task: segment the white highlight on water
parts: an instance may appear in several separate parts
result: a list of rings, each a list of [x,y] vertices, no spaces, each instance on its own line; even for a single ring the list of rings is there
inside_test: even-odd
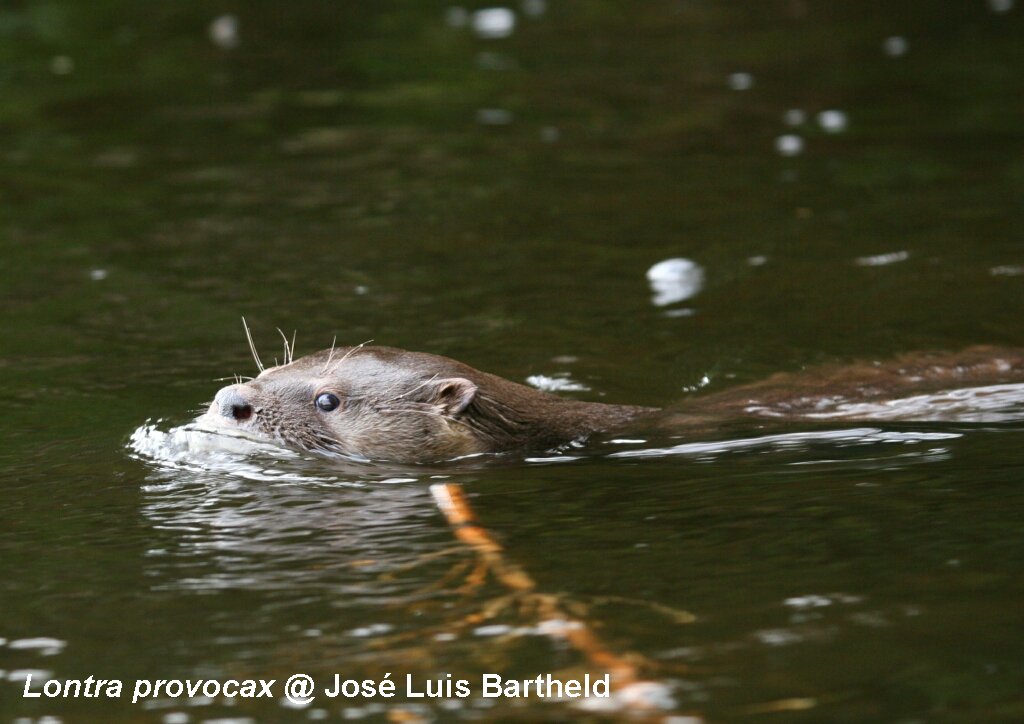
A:
[[[589,391],[591,388],[583,383],[571,379],[568,373],[558,373],[553,376],[542,375],[540,374],[528,376],[526,379],[527,383],[536,388],[544,391],[553,392],[578,391]]]
[[[879,402],[838,402],[830,410],[806,414],[802,417],[822,420],[847,419],[937,421],[978,422],[1007,422],[1020,420],[1024,414],[1024,383],[1013,383],[965,388],[912,396]]]
[[[796,127],[802,125],[806,122],[806,114],[802,109],[794,108],[786,111],[783,117],[783,120],[785,124],[792,127]]]
[[[855,428],[851,429],[778,434],[730,440],[686,443],[670,447],[633,450],[613,453],[608,457],[625,458],[646,458],[678,455],[699,456],[760,448],[788,449],[801,447],[810,443],[822,442],[836,444],[899,443],[953,439],[961,437],[961,433],[921,432],[896,432],[884,431],[878,428]]]
[[[646,274],[648,281],[653,292],[652,303],[656,306],[665,306],[691,298],[699,293],[703,287],[705,275],[703,267],[691,260],[684,258],[670,258],[657,263],[650,268]]]
[[[214,19],[209,26],[208,33],[211,40],[215,45],[222,49],[228,50],[236,48],[239,44],[240,40],[239,35],[239,23],[237,17],[229,14],[225,14]]]
[[[820,127],[828,133],[839,133],[845,131],[848,125],[848,119],[846,113],[840,110],[831,109],[820,112],[817,116],[817,120]]]
[[[792,134],[785,134],[775,138],[775,150],[781,155],[787,157],[797,156],[803,152],[805,144],[803,138],[798,135]]]
[[[737,91],[743,91],[751,89],[755,83],[754,76],[747,72],[737,72],[729,75],[727,79],[728,84],[731,89]]]
[[[908,251],[901,250],[884,254],[860,257],[855,260],[855,263],[860,266],[882,266],[889,265],[907,260],[910,255]]]
[[[508,37],[515,31],[516,17],[513,11],[504,7],[495,7],[478,10],[472,14],[472,26],[474,31],[479,37],[487,39],[496,39]]]
[[[887,56],[895,58],[904,56],[909,51],[909,44],[906,38],[902,36],[891,36],[883,41],[883,51]]]

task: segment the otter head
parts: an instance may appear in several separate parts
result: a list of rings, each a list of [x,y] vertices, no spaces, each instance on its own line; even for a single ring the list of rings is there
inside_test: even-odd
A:
[[[315,453],[340,455],[358,459],[409,462],[437,461],[485,451],[488,447],[461,419],[477,395],[477,385],[466,376],[476,371],[447,358],[383,347],[354,347],[328,350],[303,357],[288,364],[266,369],[256,379],[222,388],[199,423],[218,429],[237,432],[249,437]]]

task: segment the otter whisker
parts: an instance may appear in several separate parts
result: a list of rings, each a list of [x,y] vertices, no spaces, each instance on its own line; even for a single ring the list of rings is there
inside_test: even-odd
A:
[[[395,401],[413,393],[435,381],[440,376],[436,372],[431,378],[411,389],[397,396],[383,400],[384,403]],[[393,385],[387,392],[388,392],[395,387]]]
[[[384,408],[374,407],[375,411],[381,413],[389,413],[393,414],[406,413],[413,413],[450,420],[456,420],[452,417],[434,410],[426,410],[413,407],[404,407]]]
[[[278,326],[277,330],[282,338],[284,346],[284,364],[289,364],[293,361],[294,350],[293,345],[290,345],[288,339],[280,328]]]
[[[361,349],[365,346],[373,342],[375,340],[371,339],[366,341],[365,341],[356,346],[351,348],[339,361],[337,364],[339,365],[345,361],[348,358]]]
[[[264,371],[264,367],[257,353],[251,334],[244,316],[243,315],[242,320],[248,343],[257,367],[261,373]]]
[[[293,335],[291,344],[290,348],[290,352],[289,363],[293,362],[295,353],[296,346],[297,330],[293,330]]]
[[[227,381],[232,381],[238,384],[242,384],[243,381],[250,381],[256,378],[237,374],[233,374],[229,376],[218,378],[214,378],[210,381],[220,382]]]
[[[320,372],[321,375],[325,374],[330,365],[336,346],[337,336],[335,335],[333,339],[328,358],[324,366]]]

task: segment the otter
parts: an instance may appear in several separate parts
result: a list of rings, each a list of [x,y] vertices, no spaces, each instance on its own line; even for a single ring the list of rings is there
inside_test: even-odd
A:
[[[479,454],[527,450],[548,450],[604,432],[638,424],[676,431],[704,428],[735,418],[827,420],[913,420],[970,419],[970,410],[1020,405],[1024,398],[1024,351],[977,346],[955,354],[914,354],[880,362],[827,366],[796,373],[779,374],[760,382],[693,398],[666,409],[570,400],[518,384],[442,356],[381,346],[336,347],[292,360],[286,343],[286,363],[262,371],[255,379],[230,385],[218,391],[207,412],[197,420],[200,425],[314,453],[366,461],[430,463]]]
[[[626,423],[642,415],[656,412],[656,408],[569,400],[503,379],[446,357],[381,346],[359,346],[321,351],[265,370],[254,380],[222,388],[199,423],[311,452],[338,455],[358,460],[409,463],[434,462],[477,454],[532,449],[549,449]]]

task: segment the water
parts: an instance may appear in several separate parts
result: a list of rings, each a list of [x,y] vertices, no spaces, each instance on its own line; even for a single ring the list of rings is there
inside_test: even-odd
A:
[[[833,438],[800,426],[772,431],[798,443],[749,443],[759,431],[724,431],[721,440],[679,440],[681,454],[613,455],[659,447],[637,439],[526,460],[472,461],[429,469],[345,466],[263,452],[174,456],[162,434],[189,420],[228,375],[253,373],[239,318],[245,314],[264,357],[281,356],[276,328],[298,331],[299,352],[368,341],[445,354],[515,380],[556,380],[568,397],[658,406],[807,365],[977,344],[1023,345],[1022,144],[1018,100],[1024,92],[1024,21],[1013,3],[714,2],[533,2],[490,17],[443,3],[252,2],[229,11],[189,0],[163,5],[57,0],[0,7],[0,324],[0,437],[0,715],[0,721],[54,716],[66,721],[304,721],[318,718],[579,719],[589,715],[562,703],[467,699],[421,702],[325,700],[296,711],[275,700],[23,700],[19,671],[64,678],[208,678],[367,677],[580,674],[594,669],[583,654],[543,629],[530,611],[496,605],[508,591],[496,582],[459,592],[475,561],[439,512],[430,485],[458,484],[511,562],[617,655],[642,657],[644,679],[665,687],[673,712],[714,720],[899,721],[1021,720],[1022,420],[833,426]],[[671,258],[690,261],[701,281],[662,305],[646,271]]]

